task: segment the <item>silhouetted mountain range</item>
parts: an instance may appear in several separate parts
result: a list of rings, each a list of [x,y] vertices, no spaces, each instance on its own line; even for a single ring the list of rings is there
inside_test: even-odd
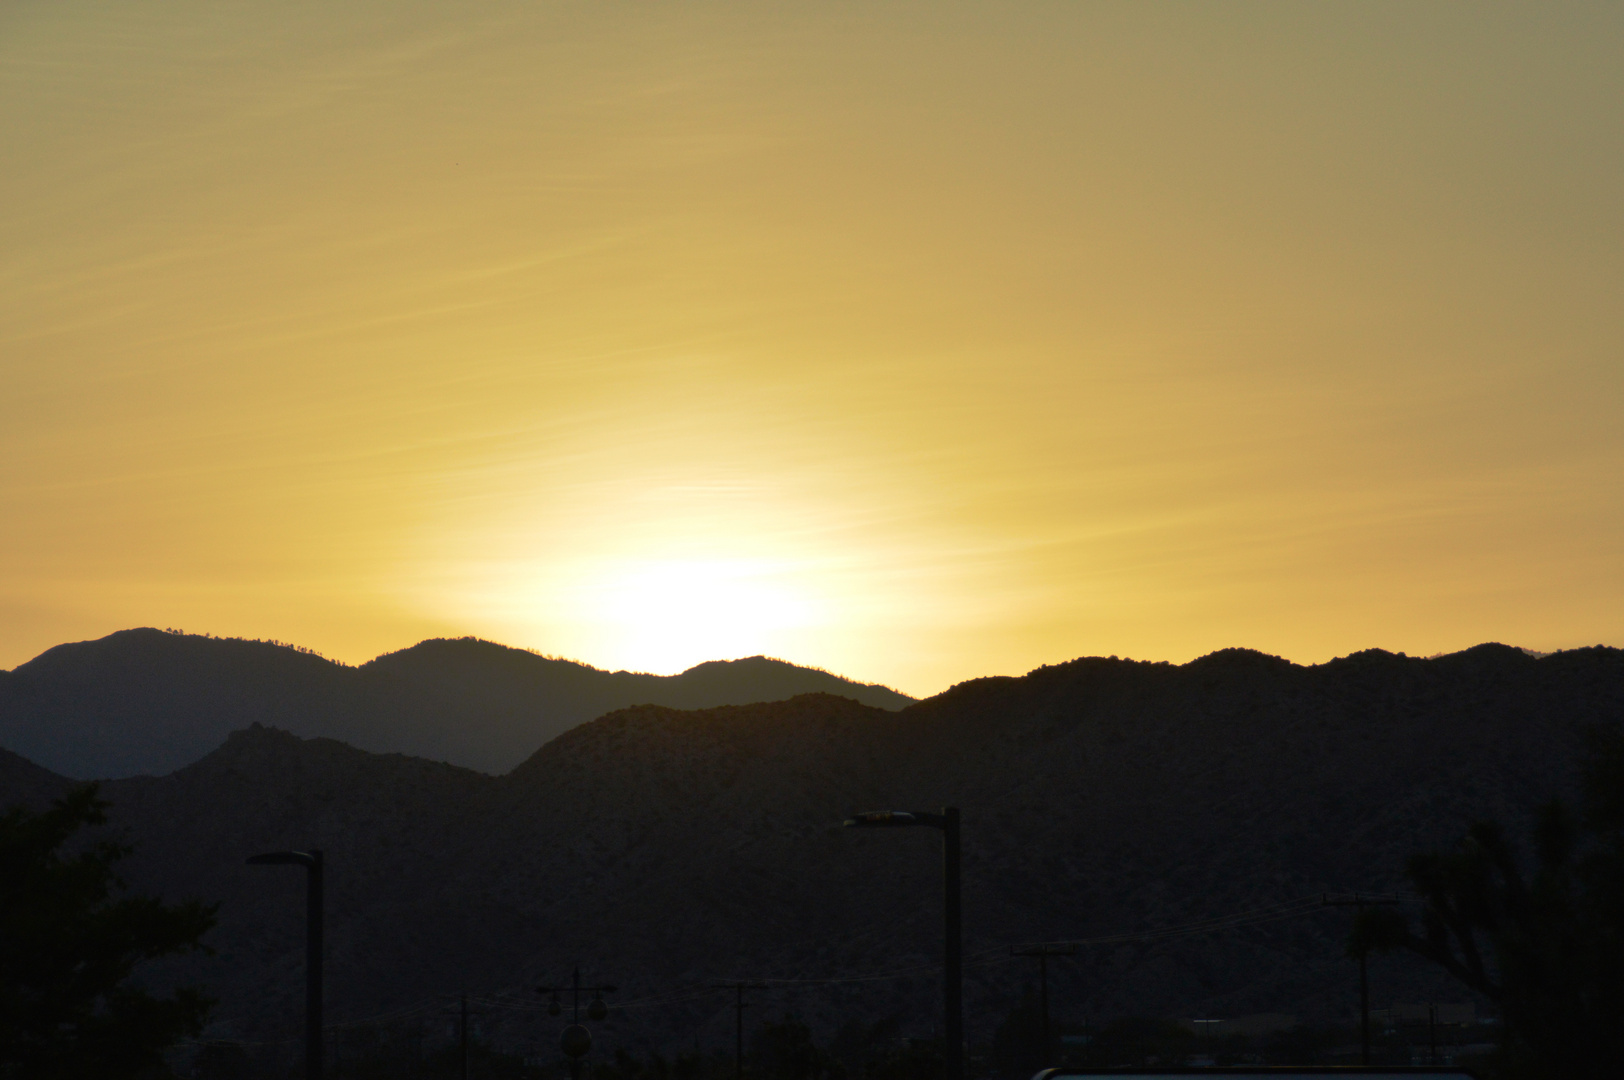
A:
[[[762,657],[705,663],[674,676],[606,671],[470,638],[430,640],[351,668],[284,644],[135,629],[91,641],[58,646],[10,672],[0,672],[0,744],[64,775],[79,778],[162,775],[198,759],[221,744],[229,733],[259,722],[305,736],[332,737],[370,751],[405,753],[493,773],[508,772],[541,744],[575,725],[635,703],[695,708],[778,700],[809,692],[835,693],[892,710],[915,700],[882,686],[860,684],[817,670]]]
[[[329,1003],[335,1023],[395,1011],[436,1022],[448,994],[474,991],[496,1040],[552,1053],[561,1023],[536,1010],[531,986],[564,978],[573,963],[623,989],[599,1045],[728,1046],[731,999],[696,988],[727,978],[785,980],[757,995],[763,1016],[795,1010],[818,1027],[901,1014],[907,1034],[930,1034],[938,998],[939,840],[926,830],[843,831],[840,819],[854,809],[960,806],[964,812],[968,1021],[984,1037],[1034,975],[1009,944],[1145,933],[1332,893],[1403,891],[1402,866],[1411,852],[1449,844],[1476,818],[1520,826],[1533,805],[1574,789],[1584,726],[1624,723],[1624,651],[1596,647],[1535,658],[1511,647],[1488,645],[1427,661],[1372,650],[1309,668],[1246,650],[1226,650],[1181,666],[1093,658],[965,685],[893,713],[829,695],[689,712],[650,705],[618,711],[559,735],[501,778],[255,726],[175,774],[106,783],[115,822],[141,844],[127,875],[138,889],[221,900],[215,955],[174,970],[212,986],[222,999],[216,1036],[291,1040],[300,1021],[302,874],[242,864],[255,851],[320,846],[329,857]],[[1354,969],[1344,950],[1348,915],[1308,904],[1288,917],[1169,936],[1103,942],[1050,965],[1056,1014],[1072,1021],[1129,1014],[1226,1016],[1268,1011],[1344,1019],[1356,1008]],[[1376,1002],[1464,998],[1414,961],[1394,956],[1371,963]],[[0,802],[48,794],[37,771],[0,759]]]

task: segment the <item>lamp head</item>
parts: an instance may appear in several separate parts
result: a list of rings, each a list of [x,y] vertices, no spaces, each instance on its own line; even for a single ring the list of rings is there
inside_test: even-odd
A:
[[[294,864],[309,867],[316,865],[317,857],[311,853],[295,851],[286,851],[260,854],[250,857],[245,861],[251,865],[277,865]]]
[[[856,814],[843,822],[845,827],[863,828],[912,826],[918,823],[915,814],[903,811],[870,811]]]

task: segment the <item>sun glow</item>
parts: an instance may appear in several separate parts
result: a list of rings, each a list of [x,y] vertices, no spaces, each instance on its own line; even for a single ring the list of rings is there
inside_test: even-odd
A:
[[[743,557],[670,557],[618,553],[554,563],[528,562],[485,563],[475,572],[480,580],[465,580],[454,591],[454,606],[485,625],[496,624],[512,642],[534,641],[595,666],[671,674],[705,661],[763,654],[798,658],[806,655],[812,634],[832,620],[828,600],[816,594],[804,567],[792,560]]]
[[[610,561],[596,568],[575,590],[580,622],[600,627],[616,644],[616,651],[639,658],[639,665],[662,671],[676,671],[709,659],[737,657],[775,651],[793,632],[818,622],[818,606],[790,579],[791,567],[766,560],[736,559],[691,560]]]

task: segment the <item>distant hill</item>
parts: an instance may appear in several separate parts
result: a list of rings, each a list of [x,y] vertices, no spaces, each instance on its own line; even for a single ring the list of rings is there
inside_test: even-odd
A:
[[[161,775],[195,761],[221,744],[229,733],[259,722],[298,734],[334,738],[373,752],[400,752],[492,773],[505,773],[548,740],[586,720],[638,703],[697,708],[778,700],[809,692],[835,693],[884,709],[898,709],[914,700],[883,686],[860,684],[817,670],[762,657],[704,663],[674,677],[604,670],[470,638],[430,640],[351,669],[289,645],[135,629],[93,641],[61,645],[0,676],[0,744],[62,775],[79,778]]]
[[[63,777],[51,772],[8,750],[0,749],[0,810],[16,803],[38,808],[60,795],[70,782]]]
[[[1624,650],[1594,648],[1538,657],[1491,644],[1426,661],[1373,651],[1306,668],[1247,650],[1226,650],[1181,666],[1088,658],[1011,678],[979,679],[894,713],[829,695],[695,711],[639,705],[570,729],[501,777],[260,727],[238,732],[205,758],[168,776],[106,783],[114,822],[140,844],[127,869],[136,888],[222,901],[214,955],[174,969],[209,984],[222,999],[213,1036],[275,1044],[298,1036],[303,911],[298,873],[242,865],[251,852],[314,845],[328,853],[328,1000],[335,1025],[370,1017],[388,1037],[442,1037],[445,1001],[465,989],[479,997],[486,1032],[501,1045],[552,1055],[561,1023],[538,1011],[530,986],[567,977],[571,966],[621,987],[618,1009],[595,1032],[603,1048],[731,1046],[731,999],[702,989],[723,979],[780,980],[755,996],[761,1017],[797,1012],[825,1035],[842,1020],[902,1017],[904,1035],[930,1035],[938,995],[940,842],[926,831],[851,832],[838,824],[853,809],[961,807],[964,812],[968,1023],[984,1039],[1034,977],[1029,962],[1009,957],[1009,944],[1150,932],[1329,893],[1405,891],[1402,866],[1412,852],[1453,842],[1471,820],[1496,818],[1516,831],[1542,800],[1573,791],[1585,726],[1624,724]],[[1309,903],[1289,919],[1144,940],[1111,940],[1049,965],[1056,1014],[1070,1023],[1130,1014],[1222,1017],[1274,1011],[1345,1021],[1357,1006],[1355,975],[1344,949],[1348,915]],[[1379,957],[1370,966],[1375,1002],[1459,1000],[1465,995],[1406,957]],[[334,1040],[378,1038],[366,1024],[335,1029]]]

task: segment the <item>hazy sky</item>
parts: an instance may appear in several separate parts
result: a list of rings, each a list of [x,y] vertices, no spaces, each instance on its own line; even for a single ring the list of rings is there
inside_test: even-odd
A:
[[[6,2],[0,14],[0,663],[137,624],[298,642],[351,662],[434,635],[472,634],[596,664],[667,672],[707,659],[766,653],[926,695],[957,681],[1096,653],[1178,661],[1237,644],[1312,663],[1370,646],[1426,654],[1497,640],[1543,650],[1624,640],[1624,4],[1446,3],[145,3]]]

